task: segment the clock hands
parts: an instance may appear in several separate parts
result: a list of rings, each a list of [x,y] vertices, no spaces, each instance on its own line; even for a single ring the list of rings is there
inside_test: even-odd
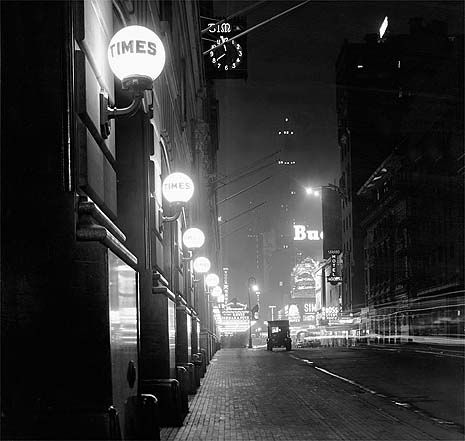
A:
[[[225,53],[223,54],[216,59],[219,60],[227,54]]]

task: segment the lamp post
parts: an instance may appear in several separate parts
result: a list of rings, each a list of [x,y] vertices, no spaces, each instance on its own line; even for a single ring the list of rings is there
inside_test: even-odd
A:
[[[318,197],[321,195],[321,190],[324,189],[329,189],[334,191],[339,194],[340,197],[346,201],[348,200],[348,198],[346,192],[340,187],[336,185],[328,183],[329,184],[315,187],[309,187],[305,188],[306,194]]]
[[[254,292],[258,290],[258,286],[256,285],[256,281],[255,277],[249,277],[248,282],[248,294],[249,324],[249,341],[248,348],[251,349],[252,347],[252,332],[251,325],[252,327],[251,320],[252,310],[251,306],[250,295],[251,291],[255,291]]]
[[[108,62],[113,74],[121,80],[122,88],[128,90],[132,93],[133,101],[128,107],[119,109],[109,106],[109,99],[106,93],[100,91],[100,129],[101,135],[105,140],[110,134],[110,120],[124,117],[128,118],[134,116],[142,106],[145,92],[152,90],[155,79],[159,77],[164,67],[165,61],[165,51],[161,39],[151,30],[142,26],[133,25],[123,28],[112,37],[108,47]]]
[[[268,307],[271,309],[271,321],[275,320],[274,319],[274,310],[276,307],[276,305],[272,305]]]

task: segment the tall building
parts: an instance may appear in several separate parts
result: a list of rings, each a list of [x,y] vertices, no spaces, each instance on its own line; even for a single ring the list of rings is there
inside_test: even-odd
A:
[[[282,125],[276,130],[276,134],[280,151],[273,177],[274,184],[273,188],[274,192],[270,205],[270,212],[274,214],[269,218],[265,228],[267,232],[265,233],[266,239],[264,243],[266,251],[264,260],[268,269],[265,279],[269,282],[265,287],[265,294],[273,304],[283,305],[287,303],[291,290],[291,273],[295,258],[295,250],[293,239],[292,221],[295,216],[295,184],[293,179],[296,163],[294,152],[294,129],[289,117],[284,117]]]
[[[426,133],[431,122],[429,115],[437,104],[423,107],[424,112],[417,112],[417,121],[409,120],[410,128],[406,127],[407,121],[405,117],[416,103],[434,101],[437,87],[439,94],[449,92],[440,90],[441,86],[428,79],[434,76],[438,81],[446,75],[440,66],[444,59],[442,53],[448,40],[446,24],[434,20],[425,27],[419,17],[409,20],[410,32],[405,35],[391,35],[388,31],[383,39],[376,34],[368,34],[363,43],[350,43],[345,41],[337,61],[337,111],[341,169],[340,188],[348,196],[342,200],[343,293],[343,309],[357,311],[367,303],[364,291],[363,254],[363,232],[362,223],[365,201],[357,195],[357,191],[366,181],[379,164],[386,158],[395,146],[402,145],[411,131]],[[424,89],[414,102],[414,89],[422,87],[427,83],[432,90]]]
[[[338,138],[340,149],[341,176],[339,186],[346,196],[342,201],[342,233],[343,269],[342,304],[344,310],[356,311],[365,305],[363,263],[363,231],[361,227],[361,213],[364,207],[362,202],[355,194],[376,166],[388,153],[394,144],[399,140],[398,125],[398,113],[401,106],[398,97],[398,88],[399,74],[397,66],[398,55],[390,43],[378,39],[376,34],[369,34],[363,43],[351,43],[345,41],[336,62]]]
[[[342,246],[342,233],[341,210],[342,196],[332,188],[323,187],[321,195],[322,205],[322,214],[323,242],[323,259],[327,259],[331,256],[327,251],[334,250],[341,250]]]
[[[402,142],[393,145],[392,153],[381,161],[357,193],[369,203],[362,220],[365,233],[365,291],[372,323],[369,328],[383,341],[392,341],[394,337],[406,340],[416,335],[455,336],[463,335],[463,319],[464,259],[464,186],[463,147],[464,131],[463,108],[463,36],[448,36],[445,23],[433,22],[426,26],[418,18],[412,22],[411,35],[403,40],[402,55],[399,59],[402,82],[399,92],[399,100],[406,102],[401,121]]]

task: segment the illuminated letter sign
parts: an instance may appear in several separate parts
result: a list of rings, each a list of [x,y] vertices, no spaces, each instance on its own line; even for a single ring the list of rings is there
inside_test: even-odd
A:
[[[304,313],[309,313],[316,312],[316,304],[305,303],[304,306]]]
[[[307,239],[313,241],[317,241],[321,239],[323,239],[323,232],[319,232],[318,230],[306,230],[306,227],[302,225],[294,225],[293,224],[295,236],[294,234],[294,240],[299,241],[301,241]]]
[[[295,240],[304,240],[306,237],[306,231],[305,226],[299,225],[294,225],[295,234],[294,239]]]

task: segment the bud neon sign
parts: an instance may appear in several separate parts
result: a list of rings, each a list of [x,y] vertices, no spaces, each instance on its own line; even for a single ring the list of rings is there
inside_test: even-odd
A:
[[[294,240],[297,241],[308,240],[313,241],[317,241],[323,239],[323,231],[319,232],[318,230],[307,230],[305,226],[303,225],[293,225],[294,229]]]

